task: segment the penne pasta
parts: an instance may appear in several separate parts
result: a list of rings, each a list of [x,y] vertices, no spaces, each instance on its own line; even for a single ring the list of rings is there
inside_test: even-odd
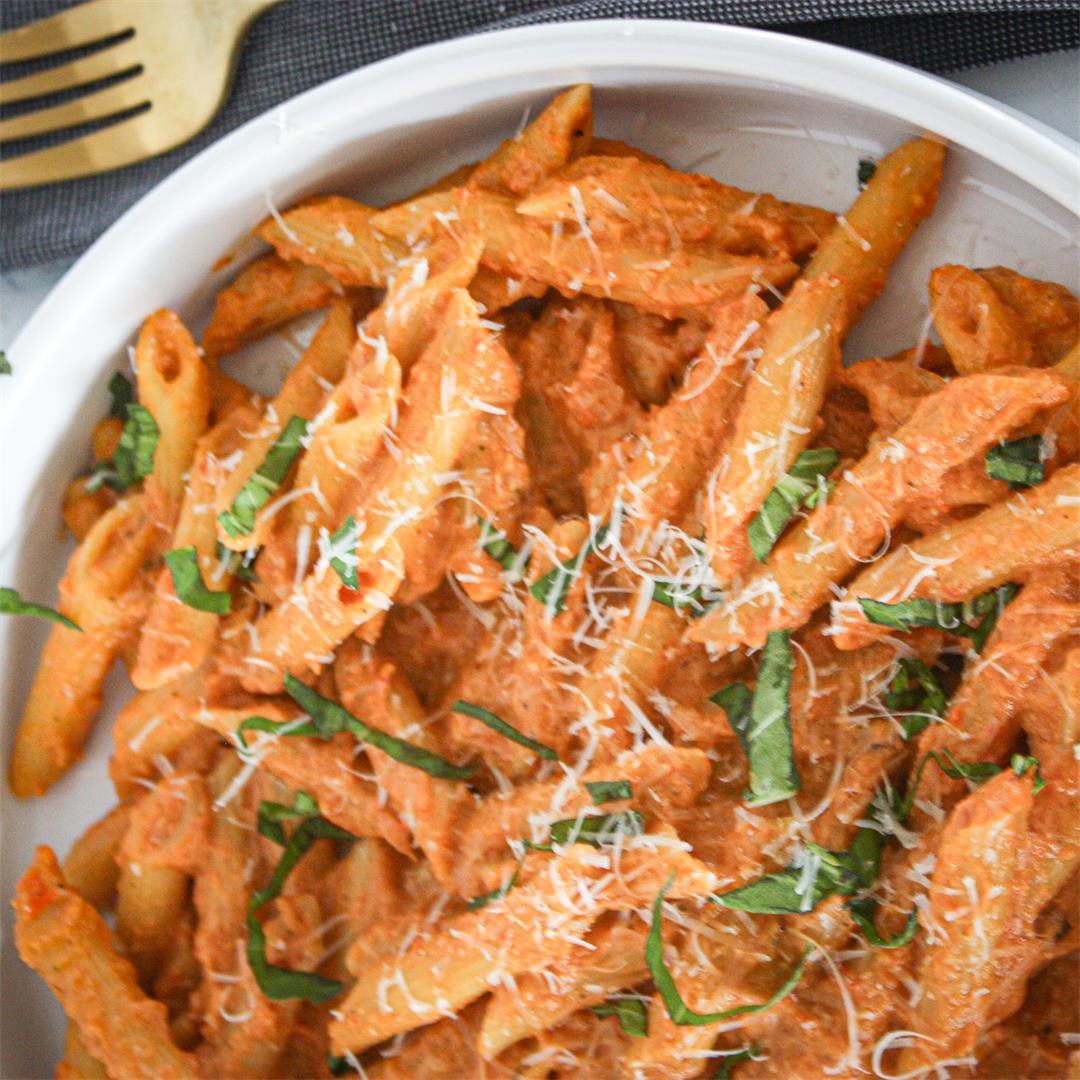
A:
[[[883,291],[889,270],[917,227],[934,210],[947,150],[941,142],[928,138],[919,138],[905,143],[879,161],[866,187],[845,214],[838,217],[834,228],[822,242],[802,275],[805,280],[838,278],[843,283],[847,327],[853,325],[872,301]]]
[[[155,543],[155,530],[146,515],[141,494],[123,499],[97,523],[73,555],[61,585],[62,604],[81,629],[56,626],[51,630],[16,736],[10,771],[11,788],[20,798],[45,792],[79,757],[101,702],[103,682],[120,650],[130,642],[146,610],[146,595],[138,576]]]
[[[1049,480],[1027,491],[1014,493],[1010,498],[956,525],[947,526],[898,549],[855,578],[834,623],[836,644],[841,648],[854,648],[887,632],[886,628],[867,622],[857,603],[872,599],[893,604],[926,597],[944,603],[969,600],[1001,584],[1026,577],[1033,568],[1077,552],[1078,518],[1075,508],[1080,500],[1080,466],[1072,465],[1060,470]],[[993,561],[976,557],[989,544],[997,554]],[[919,572],[926,566],[934,566],[936,573],[929,579]]]
[[[690,638],[726,648],[738,642],[755,645],[763,643],[766,631],[801,625],[831,594],[831,586],[840,582],[860,560],[872,560],[905,508],[922,491],[933,490],[949,468],[968,460],[1039,412],[1061,400],[1067,392],[1057,375],[1034,373],[1013,375],[989,374],[968,377],[974,381],[953,380],[941,391],[924,399],[892,440],[880,443],[840,481],[832,495],[775,547],[765,567],[754,574],[735,596],[698,621],[689,631]]]
[[[236,352],[243,346],[302,314],[326,307],[342,295],[342,286],[326,271],[303,263],[285,261],[273,253],[259,257],[243,269],[234,281],[217,295],[214,312],[200,342],[205,356],[214,359]]]
[[[157,426],[159,433],[153,455],[153,469],[146,481],[145,496],[147,514],[156,525],[166,530],[172,529],[178,514],[184,487],[184,477],[191,465],[197,442],[205,432],[209,421],[211,382],[207,367],[190,335],[175,313],[162,309],[146,320],[140,331],[135,348],[138,394]]]
[[[65,885],[54,855],[48,848],[39,848],[33,865],[21,881],[15,897],[16,941],[22,959],[43,976],[76,1024],[87,1051],[102,1062],[110,1075],[156,1078],[192,1078],[199,1075],[194,1060],[171,1043],[163,1005],[146,997],[138,987],[132,965],[114,950],[108,927],[94,909]]]
[[[361,486],[383,495],[367,504],[358,497],[357,515],[367,525],[356,549],[358,590],[347,590],[335,574],[317,570],[306,577],[299,591],[260,622],[261,645],[248,659],[252,671],[243,681],[250,690],[276,690],[286,670],[302,671],[317,668],[328,650],[387,607],[404,576],[405,547],[409,542],[408,524],[428,511],[437,494],[436,475],[453,466],[483,405],[499,406],[499,401],[511,403],[516,395],[516,376],[505,354],[480,324],[474,303],[460,291],[447,306],[440,332],[417,363],[406,389],[410,402],[395,431],[402,448],[399,458],[387,453],[380,470]],[[298,657],[290,664],[280,663],[286,654]]]

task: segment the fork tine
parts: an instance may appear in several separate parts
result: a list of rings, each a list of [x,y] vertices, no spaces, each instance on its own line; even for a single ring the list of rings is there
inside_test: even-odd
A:
[[[104,118],[148,102],[149,94],[145,78],[140,76],[59,105],[30,112],[0,122],[0,143],[36,136]]]
[[[122,167],[167,151],[183,140],[179,138],[163,141],[154,126],[145,122],[150,113],[144,113],[80,138],[52,147],[0,161],[0,191],[45,184],[88,176]]]
[[[16,79],[0,82],[0,101],[7,104],[74,88],[128,71],[140,65],[134,42],[128,41],[106,49],[92,55],[31,75]]]
[[[107,0],[91,0],[86,3],[0,34],[0,61],[7,63],[38,58],[95,42],[130,29],[130,25]]]

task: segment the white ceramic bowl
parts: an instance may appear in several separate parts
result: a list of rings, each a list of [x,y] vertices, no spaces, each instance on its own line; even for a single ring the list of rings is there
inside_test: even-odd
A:
[[[58,536],[60,499],[65,483],[85,462],[89,431],[106,407],[105,382],[120,363],[144,315],[160,306],[174,307],[198,330],[208,316],[208,298],[236,269],[209,270],[222,253],[253,250],[242,238],[266,212],[268,195],[281,206],[311,192],[347,192],[373,204],[402,195],[462,162],[478,159],[558,89],[583,80],[595,84],[598,132],[634,142],[670,161],[749,189],[842,209],[855,197],[857,159],[879,155],[915,131],[933,130],[954,146],[937,212],[899,262],[885,297],[872,308],[849,346],[852,356],[892,350],[915,342],[926,322],[926,273],[939,262],[1000,263],[1076,286],[1077,148],[1028,120],[934,78],[868,56],[792,37],[736,28],[664,21],[607,21],[535,27],[457,40],[415,51],[336,79],[245,125],[196,157],[151,192],[103,236],[57,286],[9,350],[16,376],[0,383],[0,582],[51,603],[70,546]],[[125,678],[114,672],[104,715],[82,764],[44,799],[20,804],[3,791],[2,1076],[50,1076],[61,1045],[63,1021],[44,985],[15,959],[8,904],[15,880],[39,841],[63,850],[113,801],[107,777],[110,714],[122,699]],[[3,766],[46,627],[32,620],[0,619],[0,699],[4,704]]]

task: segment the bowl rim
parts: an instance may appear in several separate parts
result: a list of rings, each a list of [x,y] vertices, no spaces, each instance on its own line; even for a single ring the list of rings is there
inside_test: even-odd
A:
[[[929,131],[981,155],[1076,214],[1080,213],[1079,145],[1026,115],[942,78],[867,53],[778,32],[739,26],[664,19],[597,19],[488,31],[423,46],[345,73],[312,88],[247,121],[195,155],[145,193],[86,250],[46,296],[9,347],[12,356],[48,353],[51,339],[63,335],[75,300],[81,308],[112,273],[112,261],[156,214],[179,203],[197,216],[196,188],[208,175],[229,175],[229,163],[253,165],[250,156],[269,157],[261,132],[276,110],[335,116],[338,124],[381,108],[389,96],[395,106],[419,97],[506,75],[516,75],[524,87],[556,69],[634,67],[642,70],[678,68],[708,75],[745,77],[862,106]],[[20,363],[0,405],[0,430],[45,377],[44,364]]]

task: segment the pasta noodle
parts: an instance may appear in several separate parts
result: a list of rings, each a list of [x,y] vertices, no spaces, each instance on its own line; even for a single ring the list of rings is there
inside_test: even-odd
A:
[[[63,864],[41,847],[15,893],[17,947],[69,1016],[60,1077],[315,1077],[639,1080],[950,1075],[1066,1077],[1075,1074],[1080,669],[1079,306],[1066,288],[1004,268],[937,267],[929,278],[930,311],[941,340],[843,366],[840,349],[936,199],[947,150],[929,136],[893,148],[843,214],[738,189],[594,134],[591,87],[570,87],[483,162],[463,164],[427,189],[384,208],[328,193],[270,212],[255,232],[269,246],[220,291],[200,348],[172,311],[150,314],[133,350],[137,385],[114,375],[110,413],[94,430],[92,467],[68,486],[62,515],[78,542],[52,609],[0,588],[0,611],[53,621],[16,738],[10,784],[20,798],[43,794],[80,756],[114,660],[122,660],[137,691],[115,718],[110,774],[119,804],[76,841]],[[219,361],[301,317],[316,330],[273,396],[261,397],[222,371]]]

